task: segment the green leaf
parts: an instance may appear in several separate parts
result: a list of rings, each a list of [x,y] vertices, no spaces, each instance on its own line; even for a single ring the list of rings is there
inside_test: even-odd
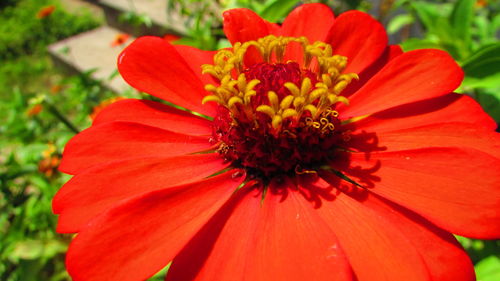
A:
[[[397,9],[402,8],[403,10],[406,9],[402,6],[407,5],[412,1],[408,0],[397,0],[395,1],[394,2],[392,6],[392,10],[399,10]]]
[[[462,65],[467,77],[478,79],[484,79],[490,76],[496,76],[500,71],[500,41],[499,43],[491,44],[483,47],[477,51],[469,58],[465,61]]]
[[[495,15],[492,21],[491,20],[492,29],[495,31],[500,28],[500,13],[496,15]]]
[[[414,22],[414,20],[415,20],[413,16],[409,14],[401,14],[396,16],[388,23],[387,30],[388,34],[393,34],[395,33],[405,26],[410,24]]]
[[[437,36],[441,42],[454,42],[455,40],[453,30],[450,23],[449,18],[453,7],[452,7],[450,3],[444,3],[440,4],[421,1],[411,1],[411,6],[415,12],[417,17],[422,23],[424,28],[428,31],[425,35],[428,39],[429,36]]]
[[[169,263],[169,264],[152,277],[147,281],[161,281],[165,280],[165,277],[168,273],[168,271],[171,266],[172,262]]]
[[[479,92],[476,96],[476,100],[480,103],[483,108],[497,123],[500,123],[500,88],[496,88],[495,90],[489,91],[479,91]]]
[[[40,258],[41,257],[46,257],[50,258],[57,254],[66,251],[67,247],[63,242],[56,240],[49,240],[45,241],[41,240],[26,240],[17,242],[12,253],[11,253],[9,258],[14,260],[23,259],[27,260]]]
[[[491,25],[487,17],[483,15],[478,15],[474,17],[473,24],[474,27],[472,35],[477,37],[479,42],[471,42],[475,44],[486,42],[494,38],[489,37],[493,37],[490,31],[491,29]],[[477,49],[476,46],[472,46],[473,49]]]
[[[464,87],[473,88],[494,88],[499,87],[500,83],[500,73],[496,73],[483,78],[475,78],[468,76],[466,76],[462,84]]]
[[[282,20],[299,1],[300,0],[274,0],[267,2],[260,12],[260,15],[265,19],[271,22],[277,22]]]
[[[231,47],[231,42],[230,44],[229,40],[225,39],[222,39],[217,42],[217,49],[220,49],[227,48]]]
[[[451,14],[450,19],[450,23],[454,32],[456,43],[461,45],[459,49],[464,50],[461,52],[465,53],[468,51],[471,43],[471,27],[473,19],[474,13],[473,8],[476,1],[474,0],[460,0],[456,2],[456,3]]]
[[[349,9],[358,9],[361,4],[362,4],[362,0],[344,0],[344,2],[348,4]]]
[[[440,44],[432,40],[424,39],[411,38],[401,43],[400,45],[403,49],[406,52],[411,50],[427,48],[432,48],[443,49],[443,47],[439,45]]]
[[[486,258],[480,261],[475,267],[475,269],[477,277],[477,281],[493,281],[500,280],[500,258],[496,256],[493,255]]]
[[[416,13],[418,18],[422,23],[427,30],[433,33],[436,33],[436,30],[440,29],[439,19],[446,18],[448,14],[448,10],[445,5],[441,5],[422,1],[410,1],[411,6]]]

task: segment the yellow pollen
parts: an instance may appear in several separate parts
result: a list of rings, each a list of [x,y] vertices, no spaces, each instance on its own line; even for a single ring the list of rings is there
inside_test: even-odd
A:
[[[213,64],[202,65],[202,73],[209,74],[218,81],[218,85],[209,84],[204,87],[210,94],[204,97],[202,103],[215,102],[227,108],[230,112],[233,119],[243,114],[250,120],[255,120],[256,112],[265,113],[271,120],[271,127],[280,132],[283,120],[292,119],[305,126],[309,126],[324,132],[332,131],[335,127],[326,119],[331,113],[335,117],[339,114],[331,109],[335,103],[341,102],[348,105],[348,99],[340,95],[353,79],[359,79],[356,73],[342,73],[347,64],[347,57],[332,54],[332,45],[318,41],[310,44],[307,38],[303,37],[298,38],[269,35],[254,41],[234,44],[233,48],[221,50],[215,54]],[[304,58],[301,68],[316,74],[317,83],[313,84],[310,78],[304,77],[298,86],[290,81],[283,84],[290,94],[281,98],[273,91],[267,91],[267,104],[256,105],[252,103],[252,98],[258,93],[253,89],[261,82],[256,79],[248,80],[244,73],[245,69],[244,58],[250,47],[255,48],[261,54],[263,62],[270,64],[284,63],[285,53],[290,43],[298,44],[302,47]]]

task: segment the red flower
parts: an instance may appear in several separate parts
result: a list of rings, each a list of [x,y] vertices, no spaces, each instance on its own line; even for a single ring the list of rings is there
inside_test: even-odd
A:
[[[118,33],[120,34],[116,34],[115,37],[111,43],[110,42],[111,47],[113,47],[120,46],[124,44],[129,40],[130,36],[129,34],[123,33]]]
[[[54,95],[60,93],[63,88],[63,86],[58,84],[54,85],[50,88],[50,93]]]
[[[60,155],[57,151],[57,149],[55,145],[51,143],[48,143],[48,148],[42,152],[42,154],[43,158],[38,162],[38,171],[43,174],[47,177],[50,178],[58,173],[57,169],[60,162]]]
[[[44,7],[40,9],[37,13],[36,17],[37,19],[41,19],[45,18],[49,16],[55,11],[56,7],[54,5],[51,5]]]
[[[30,108],[26,110],[26,114],[29,118],[30,117],[37,115],[43,110],[43,106],[40,104],[36,104],[30,107]]]
[[[493,131],[496,125],[470,97],[453,93],[463,79],[462,71],[449,55],[439,50],[421,50],[404,53],[396,46],[387,46],[387,36],[382,26],[368,15],[355,10],[335,17],[325,5],[301,5],[289,15],[281,26],[267,22],[248,9],[228,10],[224,15],[224,31],[235,47],[215,53],[184,46],[173,46],[161,38],[141,37],[123,51],[118,60],[119,71],[128,82],[137,89],[209,117],[205,118],[156,102],[130,99],[117,102],[103,110],[90,128],[76,136],[67,144],[60,169],[75,176],[56,194],[52,207],[59,216],[58,232],[78,234],[71,244],[67,256],[67,267],[74,280],[145,280],[173,260],[166,280],[248,280],[255,281],[352,280],[367,281],[390,280],[475,280],[472,264],[451,233],[478,238],[494,238],[500,235],[499,138]]]

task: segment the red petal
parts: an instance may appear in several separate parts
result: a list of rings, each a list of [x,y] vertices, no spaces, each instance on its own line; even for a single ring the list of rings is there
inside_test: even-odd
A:
[[[271,31],[275,32],[276,30],[270,23],[264,20],[254,12],[245,8],[238,8],[225,11],[223,14],[223,29],[228,39],[233,45],[237,42],[241,42],[241,43],[252,40],[256,40],[262,37],[269,35]],[[253,47],[250,47],[245,55],[245,64],[249,66],[261,61],[262,61],[262,57],[259,51]]]
[[[342,96],[348,97],[359,89],[387,64],[391,60],[404,53],[399,45],[391,45],[387,47],[383,53],[370,67],[366,68],[363,72],[359,74],[359,80],[354,80],[350,83],[346,89],[341,92]]]
[[[110,122],[91,127],[83,131],[71,139],[66,145],[60,167],[60,170],[69,174],[74,174],[92,166],[114,161],[153,156],[165,157],[197,152],[211,148],[207,137],[192,136],[176,133],[158,128],[136,123],[124,122]]]
[[[53,199],[53,209],[55,214],[60,214],[57,232],[78,232],[89,220],[114,206],[125,199],[156,190],[166,188],[183,183],[198,181],[227,167],[228,163],[224,163],[218,154],[203,154],[199,155],[180,156],[168,158],[149,158],[128,160],[99,166],[85,171],[75,176],[62,187]]]
[[[261,208],[261,194],[254,192],[249,188],[241,188],[231,199],[205,226],[186,246],[174,259],[167,275],[166,281],[172,280],[179,281],[198,280],[196,281],[207,280],[229,281],[236,280],[246,280],[246,272],[251,271],[256,264],[252,264],[253,258],[250,253],[254,246],[253,242]]]
[[[307,201],[304,196],[292,190],[288,190],[288,194],[275,194],[271,191],[267,193],[262,206],[262,212],[256,234],[260,238],[255,245],[256,262],[260,263],[260,267],[254,271],[255,278],[249,278],[249,280],[284,280],[296,281],[311,280],[321,281],[340,280],[353,280],[351,268],[337,239],[335,234],[317,213],[315,205]]]
[[[453,236],[434,226],[424,219],[398,206],[383,201],[370,194],[370,192],[357,190],[338,195],[332,200],[323,200],[323,206],[317,210],[334,230],[350,262],[359,281],[390,280],[402,280],[425,281],[431,280],[448,281],[475,281],[473,267],[468,257],[456,241]]]
[[[383,53],[387,46],[388,42],[387,35],[383,26],[369,15],[359,11],[348,11],[340,15],[335,21],[325,42],[331,44],[333,48],[333,53],[347,57],[348,61],[348,65],[344,72],[349,73],[353,72],[359,74],[377,60]]]
[[[225,214],[226,218],[221,218],[209,224],[206,229],[187,246],[174,260],[166,280],[186,281],[191,280],[202,281],[215,280],[226,281],[241,280],[264,281],[296,281],[313,280],[317,281],[352,280],[352,273],[341,248],[338,244],[334,234],[317,215],[314,206],[296,191],[290,191],[286,194],[273,194],[270,189],[262,203],[260,192],[247,194],[231,211],[231,215]]]
[[[202,227],[231,196],[244,177],[234,179],[231,171],[204,181],[178,187],[155,191],[134,199],[129,200],[91,221],[87,228],[83,229],[73,241],[70,246],[67,255],[67,268],[74,281],[100,280],[107,281],[111,280],[130,281],[144,280],[158,271],[167,264]]]
[[[393,107],[430,98],[437,97],[451,92],[459,86],[463,78],[463,72],[453,59],[444,51],[432,49],[425,49],[406,52],[392,60],[359,90],[349,98],[350,106],[342,106],[342,114],[345,118],[372,114]]]
[[[281,36],[299,37],[304,36],[308,39],[310,43],[314,43],[316,41],[325,41],[327,35],[334,21],[334,17],[333,13],[329,7],[325,5],[317,3],[312,4],[303,4],[293,10],[286,18],[283,23],[280,33]],[[286,50],[285,61],[290,60],[301,62],[303,61],[303,47],[299,44],[290,44]]]
[[[465,95],[451,93],[446,95],[400,106],[376,113],[354,124],[358,130],[365,130],[377,132],[399,129],[416,127],[440,123],[461,123],[470,124],[486,130],[494,130],[497,126],[495,121],[489,116],[484,111],[476,101]]]
[[[201,66],[204,64],[214,64],[213,58],[217,51],[208,51],[200,50],[196,48],[189,46],[178,45],[174,45],[174,47],[177,51],[184,59],[195,74],[197,74],[199,79],[205,84],[214,84],[214,81],[210,75],[203,75]]]
[[[104,109],[98,114],[93,123],[94,126],[99,124],[116,121],[129,121],[169,130],[180,133],[192,135],[211,135],[211,121],[194,115],[185,111],[179,110],[172,107],[157,102],[145,100],[127,99],[112,104]]]
[[[269,33],[274,35],[279,36],[281,32],[281,26],[278,24],[269,22],[265,20],[264,21],[266,22]]]
[[[420,127],[381,132],[374,134],[363,132],[352,135],[352,139],[349,143],[349,148],[356,148],[360,151],[372,152],[374,148],[374,141],[380,151],[393,151],[432,147],[465,147],[481,151],[495,157],[500,158],[500,134],[490,131],[472,124],[456,123],[439,123]]]
[[[373,192],[410,209],[420,214],[439,226],[453,233],[465,236],[485,239],[496,238],[500,237],[500,188],[500,174],[497,169],[500,165],[500,160],[489,155],[475,150],[452,148],[428,148],[415,150],[375,153],[351,153],[350,167],[342,166],[339,161],[333,166]]]
[[[139,90],[173,103],[180,106],[206,115],[213,116],[215,111],[213,107],[202,105],[201,101],[206,94],[204,86],[200,80],[198,72],[194,73],[192,69],[202,66],[189,66],[185,59],[180,55],[172,45],[162,38],[156,37],[142,37],[137,39],[124,50],[120,55],[118,59],[118,68],[122,76],[130,85]]]
[[[229,9],[223,13],[223,28],[226,35],[229,41],[233,44],[237,42],[241,42],[241,43],[252,40],[256,40],[262,37],[269,35],[270,33],[268,29],[268,23],[261,18],[261,17],[251,10],[245,8]]]
[[[301,5],[292,11],[286,18],[283,23],[281,30],[281,36],[299,37],[304,36],[309,39],[310,43],[317,41],[324,41],[334,21],[334,17],[333,13],[329,7],[325,5],[317,3],[312,4],[305,4]]]

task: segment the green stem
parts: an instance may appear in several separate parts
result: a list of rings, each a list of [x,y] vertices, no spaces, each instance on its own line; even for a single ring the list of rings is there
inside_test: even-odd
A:
[[[75,133],[77,134],[80,132],[78,128],[70,121],[53,105],[46,101],[44,103],[47,108],[49,111],[51,113],[58,119],[69,129]]]

